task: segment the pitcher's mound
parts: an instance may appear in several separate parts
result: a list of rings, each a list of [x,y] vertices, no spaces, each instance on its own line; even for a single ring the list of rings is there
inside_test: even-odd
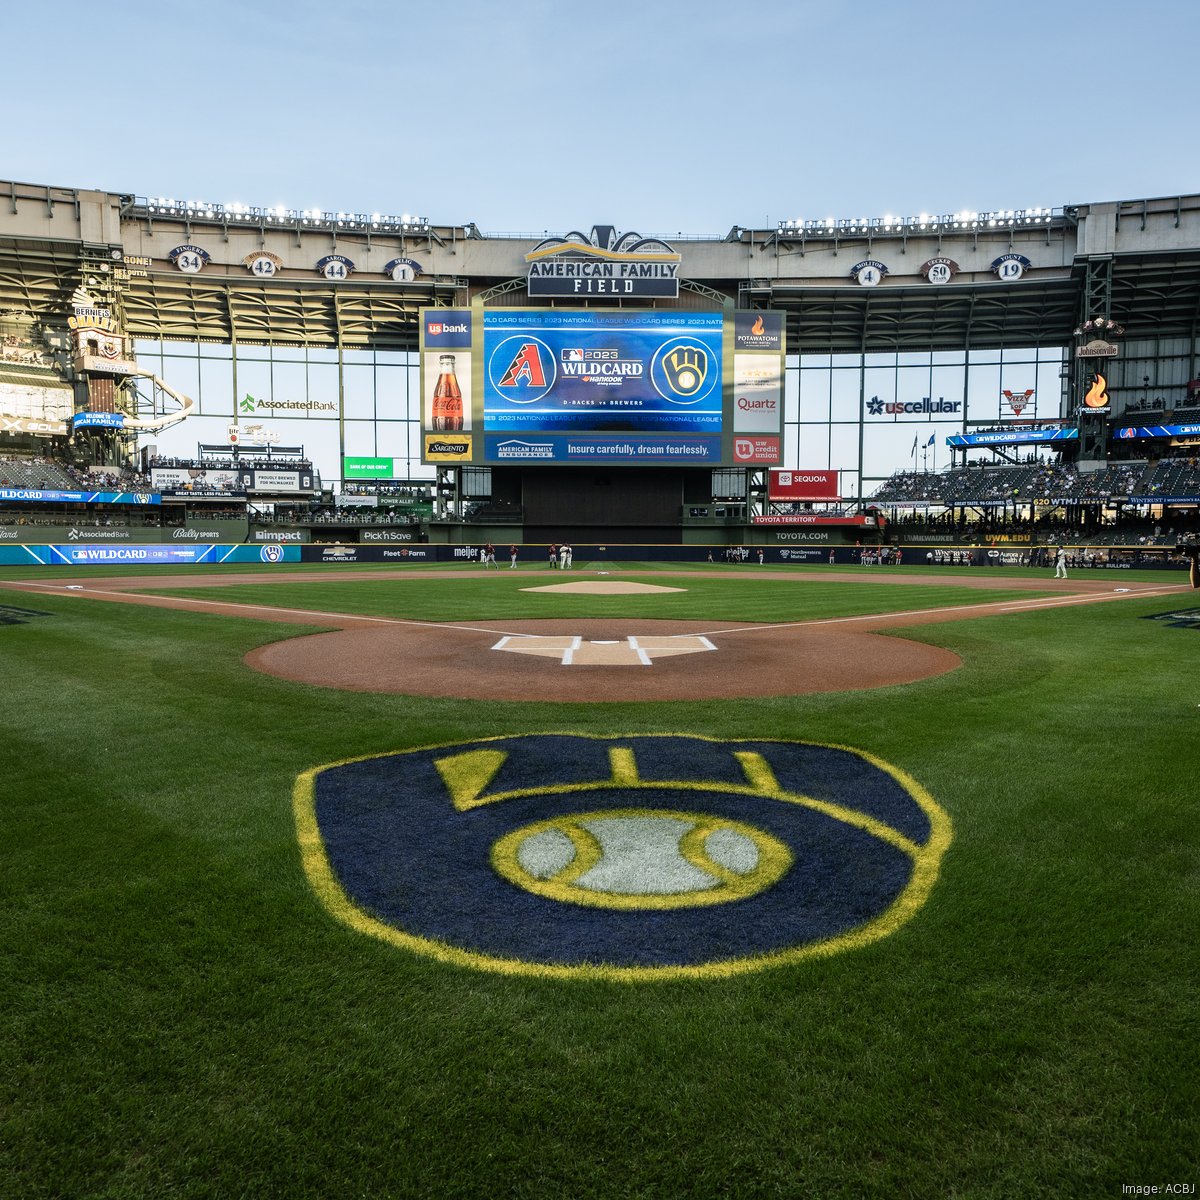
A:
[[[636,594],[681,592],[687,589],[624,581],[582,581],[576,582],[527,588],[521,590],[529,592],[545,592],[591,594]]]

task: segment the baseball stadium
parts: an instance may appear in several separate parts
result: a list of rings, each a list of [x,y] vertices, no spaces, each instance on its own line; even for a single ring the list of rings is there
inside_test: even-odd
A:
[[[1200,1179],[1195,931],[1200,913],[1194,747],[1200,710],[1200,195],[1011,210],[784,221],[700,237],[585,223],[521,235],[419,217],[223,204],[9,181],[0,184],[0,703],[5,721],[3,1193],[11,1196],[963,1197],[1193,1194]]]

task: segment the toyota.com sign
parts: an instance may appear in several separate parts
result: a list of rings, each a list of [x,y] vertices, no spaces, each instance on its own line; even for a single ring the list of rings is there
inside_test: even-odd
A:
[[[769,471],[768,499],[772,501],[809,500],[829,500],[839,498],[839,471],[826,469],[802,470],[773,470]]]

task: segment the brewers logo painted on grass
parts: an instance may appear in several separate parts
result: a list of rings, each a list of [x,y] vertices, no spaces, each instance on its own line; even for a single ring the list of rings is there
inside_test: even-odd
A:
[[[952,834],[949,817],[919,783],[895,766],[852,748],[785,741],[723,741],[691,735],[600,736],[550,733],[485,739],[324,765],[299,776],[293,797],[304,866],[315,891],[335,916],[357,930],[444,961],[510,974],[638,980],[731,975],[863,946],[895,931],[926,902]]]

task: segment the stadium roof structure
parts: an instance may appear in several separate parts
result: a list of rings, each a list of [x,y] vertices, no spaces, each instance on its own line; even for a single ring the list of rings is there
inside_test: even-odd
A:
[[[74,291],[82,284],[135,336],[186,340],[416,349],[419,311],[424,307],[577,305],[572,300],[529,299],[526,257],[540,236],[482,235],[473,223],[454,225],[419,218],[264,209],[152,200],[129,194],[0,182],[0,323],[21,319],[52,328],[66,324]],[[774,309],[786,312],[789,352],[840,353],[1069,344],[1078,323],[1101,312],[1122,323],[1129,339],[1196,338],[1200,322],[1200,196],[1194,195],[954,217],[782,223],[771,229],[736,226],[723,237],[672,240],[679,255],[679,298],[607,302],[609,306]],[[343,266],[332,280],[319,267],[331,260]],[[998,265],[1020,263],[1006,275]]]

